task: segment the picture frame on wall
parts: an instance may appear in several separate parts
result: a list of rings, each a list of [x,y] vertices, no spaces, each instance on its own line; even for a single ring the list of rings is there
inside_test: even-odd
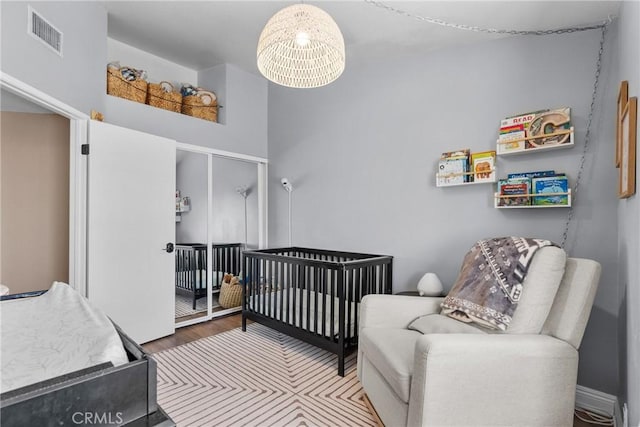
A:
[[[628,100],[628,81],[624,80],[626,81],[621,81],[618,94],[617,105],[616,128],[616,139],[615,164],[616,168],[620,167],[621,156],[622,138],[622,134],[621,121],[622,113],[627,104]]]
[[[636,157],[637,115],[637,97],[630,97],[622,112],[619,123],[621,130],[620,164],[619,177],[619,190],[618,192],[619,198],[627,198],[635,194]]]

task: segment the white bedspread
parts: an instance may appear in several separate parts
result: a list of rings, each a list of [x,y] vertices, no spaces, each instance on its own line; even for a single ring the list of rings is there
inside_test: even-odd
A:
[[[90,305],[87,300],[74,290],[64,283],[55,282],[47,293],[37,297],[4,301],[0,303],[1,334],[0,348],[1,376],[0,392],[5,392],[41,381],[106,362],[111,362],[116,366],[128,362],[120,337],[107,316]]]

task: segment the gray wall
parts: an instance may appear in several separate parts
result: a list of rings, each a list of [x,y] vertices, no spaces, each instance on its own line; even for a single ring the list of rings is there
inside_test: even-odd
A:
[[[258,247],[258,204],[257,181],[257,165],[241,161],[214,157],[213,162],[213,231],[212,235],[214,242],[227,243],[244,243],[245,239],[244,216],[244,199],[237,193],[236,188],[243,186],[249,189],[247,200],[247,246],[254,249]]]
[[[640,255],[640,212],[637,194],[630,198],[620,200],[618,204],[618,232],[619,236],[618,253],[620,265],[619,294],[620,316],[618,320],[619,331],[620,377],[619,397],[621,402],[628,402],[629,412],[629,426],[640,426],[640,311],[637,303],[640,299],[640,284],[638,280]],[[640,40],[640,3],[624,1],[619,14],[617,37],[619,71],[608,93],[608,101],[612,106],[616,103],[619,82],[626,79],[629,83],[629,96],[640,96],[640,68],[638,52],[638,40]],[[640,174],[636,168],[636,181],[640,187]]]
[[[0,89],[0,111],[2,111],[42,114],[49,114],[52,112],[21,97],[3,89]]]
[[[235,190],[243,185],[249,189],[247,200],[247,243],[249,248],[258,248],[258,214],[257,169],[256,164],[240,161],[213,157],[213,201],[213,221],[212,238],[215,243],[245,243],[244,210],[244,200]],[[207,241],[207,156],[179,150],[177,166],[177,187],[181,192],[181,196],[190,196],[192,207],[190,212],[182,213],[182,221],[176,224],[176,243],[202,243]]]
[[[8,2],[4,1],[0,3],[1,13],[1,70],[87,114],[93,109],[102,111],[106,84],[105,71],[107,52],[107,12],[98,2]],[[63,57],[59,56],[27,32],[27,10],[29,4],[40,14],[64,34]]]
[[[203,70],[198,71],[198,86],[215,91],[218,103],[222,107],[218,109],[218,123],[222,124],[226,124],[226,99],[227,101],[226,92],[227,80],[226,73],[227,67],[226,63]]]
[[[400,56],[370,65],[352,56],[342,77],[327,87],[305,91],[269,86],[270,246],[287,244],[287,199],[278,179],[286,175],[296,187],[293,196],[293,245],[389,254],[394,256],[394,291],[414,289],[421,275],[429,271],[438,273],[447,288],[454,282],[463,256],[476,240],[492,236],[515,235],[536,236],[561,242],[567,209],[501,210],[493,209],[493,185],[435,188],[435,171],[440,153],[466,147],[476,151],[494,149],[500,120],[509,115],[544,108],[570,106],[576,132],[576,145],[573,149],[497,159],[498,176],[503,177],[510,172],[549,169],[565,172],[575,181],[583,147],[600,34],[595,31],[572,35],[540,37],[519,37],[432,52],[423,56]],[[579,381],[584,386],[615,394],[618,386],[616,328],[618,309],[617,292],[616,171],[613,167],[613,110],[598,111],[596,138],[591,142],[567,248],[571,256],[594,258],[603,264],[603,273],[592,317],[582,346]],[[608,63],[602,73],[612,73]]]
[[[176,223],[176,243],[206,243],[207,239],[207,199],[208,195],[207,182],[207,155],[179,150],[177,151],[176,180],[176,189],[180,191],[182,197],[190,197],[191,205],[191,211],[181,213],[181,221]]]

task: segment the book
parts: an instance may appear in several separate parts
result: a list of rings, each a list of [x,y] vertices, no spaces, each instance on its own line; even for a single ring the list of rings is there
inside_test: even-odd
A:
[[[498,154],[507,153],[513,151],[520,151],[525,149],[525,145],[524,141],[525,135],[524,127],[521,123],[517,125],[510,125],[501,127],[497,147]]]
[[[496,151],[484,151],[486,152],[472,153],[471,156],[471,171],[474,175],[470,175],[471,181],[476,182],[495,182],[495,167]]]
[[[545,177],[551,176],[562,175],[563,174],[558,174],[553,170],[548,170],[546,171],[537,171],[517,173],[508,174],[507,177],[508,179],[515,178],[526,177],[530,178]]]
[[[533,178],[532,183],[532,188],[534,196],[532,198],[532,205],[568,205],[568,180],[566,176],[552,176],[550,177],[543,177]]]
[[[468,174],[469,170],[470,149],[462,149],[454,151],[442,153],[438,165],[438,185],[443,186],[450,185],[461,184],[471,181]]]
[[[467,175],[464,174],[467,172],[467,159],[458,158],[451,158],[447,159],[442,159],[439,161],[438,168],[437,182],[438,186],[443,186],[459,184],[466,182]]]
[[[561,107],[563,108],[539,110],[505,118],[500,122],[500,133],[498,141],[498,154],[516,151],[538,148],[545,146],[564,144],[570,142],[570,133],[564,133],[556,136],[555,133],[571,129],[570,111],[570,107]],[[555,134],[551,136],[542,137],[549,134]],[[531,138],[536,136],[542,136],[539,138]],[[505,142],[514,141],[506,145]],[[527,138],[524,140],[517,140]]]
[[[520,195],[520,197],[500,197],[498,200],[498,206],[525,206],[530,205],[530,199],[531,183],[529,178],[502,179],[498,181],[498,194],[501,196],[513,196]]]

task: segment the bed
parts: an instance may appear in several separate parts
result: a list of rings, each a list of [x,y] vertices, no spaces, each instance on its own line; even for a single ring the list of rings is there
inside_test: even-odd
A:
[[[252,320],[336,354],[338,358],[338,375],[344,376],[345,357],[356,348],[360,302],[363,295],[392,293],[392,265],[393,257],[389,256],[292,247],[249,251],[243,253],[244,289],[242,301],[242,328],[246,331],[246,320]]]
[[[55,282],[49,290],[1,297],[0,304],[2,323],[0,418],[3,426],[102,424],[161,426],[175,425],[156,403],[156,362],[101,312],[92,307],[87,300],[66,284]]]
[[[192,309],[196,310],[196,300],[207,295],[207,245],[199,243],[180,243],[175,245],[176,267],[175,285],[177,290],[188,292],[192,298]],[[212,244],[212,291],[219,290],[225,273],[239,275],[241,268],[242,243],[230,243],[226,244]]]

